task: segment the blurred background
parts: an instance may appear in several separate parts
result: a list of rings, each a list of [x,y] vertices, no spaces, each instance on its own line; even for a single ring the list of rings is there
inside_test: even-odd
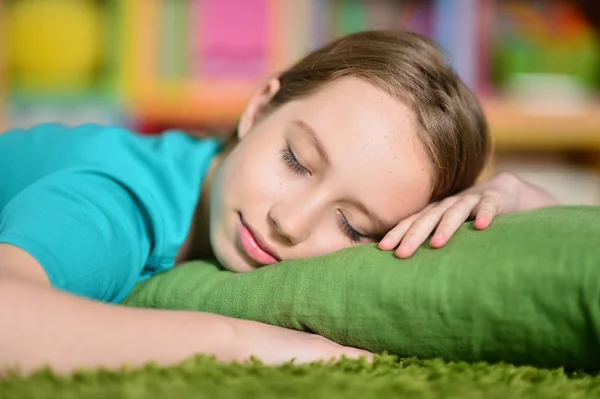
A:
[[[448,59],[469,86],[479,95],[487,114],[494,139],[494,155],[489,171],[511,170],[553,192],[563,203],[600,204],[600,10],[595,1],[539,0],[99,0],[0,0],[0,129],[30,126],[41,122],[57,121],[73,125],[86,122],[125,125],[146,134],[154,134],[171,127],[183,128],[197,134],[230,132],[253,89],[265,76],[286,67],[306,53],[343,34],[374,28],[409,29],[428,35],[445,47]]]

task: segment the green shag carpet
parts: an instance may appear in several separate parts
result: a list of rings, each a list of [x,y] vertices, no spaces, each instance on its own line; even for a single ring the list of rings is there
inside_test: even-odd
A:
[[[80,372],[70,378],[58,377],[47,371],[40,372],[28,378],[20,378],[14,375],[0,382],[0,398],[146,398],[236,398],[324,398],[328,399],[347,398],[458,398],[462,399],[477,398],[600,398],[600,376],[578,372],[566,372],[561,369],[542,369],[501,364],[446,362],[439,360],[400,359],[385,355],[376,357],[373,363],[354,360],[344,360],[334,363],[318,363],[298,366],[290,364],[278,367],[267,367],[258,362],[243,364],[220,364],[210,358],[200,356],[173,367],[165,368],[149,365],[141,369],[117,371]]]

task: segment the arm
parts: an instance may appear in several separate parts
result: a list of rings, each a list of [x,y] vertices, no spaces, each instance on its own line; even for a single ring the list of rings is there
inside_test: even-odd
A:
[[[514,189],[518,194],[518,201],[513,212],[520,212],[559,204],[558,200],[545,190],[524,180],[513,174],[507,173],[499,175],[501,179],[508,180],[509,184],[513,184],[515,188]]]
[[[253,354],[268,363],[281,363],[295,358],[301,362],[340,356],[357,357],[368,353],[343,347],[316,335],[281,328],[250,321],[229,318],[207,313],[126,308],[83,299],[51,288],[41,266],[27,253],[13,246],[0,244],[0,316],[3,326],[0,330],[0,371],[7,366],[17,366],[26,373],[49,364],[57,372],[67,373],[81,367],[94,368],[98,367],[115,368],[127,364],[138,366],[150,361],[165,365],[176,363],[198,353],[213,355],[220,361],[246,360]]]

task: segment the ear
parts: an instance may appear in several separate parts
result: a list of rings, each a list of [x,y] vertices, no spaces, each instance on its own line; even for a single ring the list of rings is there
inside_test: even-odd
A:
[[[251,97],[246,108],[239,121],[237,131],[238,139],[242,139],[252,128],[263,113],[263,112],[273,97],[279,90],[281,86],[278,77],[271,77],[261,85],[259,89]]]

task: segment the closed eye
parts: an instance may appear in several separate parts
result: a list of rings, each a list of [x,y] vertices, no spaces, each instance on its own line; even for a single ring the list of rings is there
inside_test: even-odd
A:
[[[310,174],[310,171],[299,162],[295,156],[289,145],[285,145],[287,146],[282,150],[282,158],[284,162],[290,170],[296,173],[301,175]]]
[[[360,243],[365,236],[352,227],[346,217],[340,212],[340,223],[342,230],[347,237],[353,242],[351,243]]]
[[[289,145],[286,145],[281,152],[282,159],[288,168],[293,172],[302,175],[311,174],[311,172],[299,162]],[[352,243],[359,244],[364,238],[368,238],[367,236],[359,232],[353,228],[343,213],[339,212],[339,224],[342,231],[350,240]]]

